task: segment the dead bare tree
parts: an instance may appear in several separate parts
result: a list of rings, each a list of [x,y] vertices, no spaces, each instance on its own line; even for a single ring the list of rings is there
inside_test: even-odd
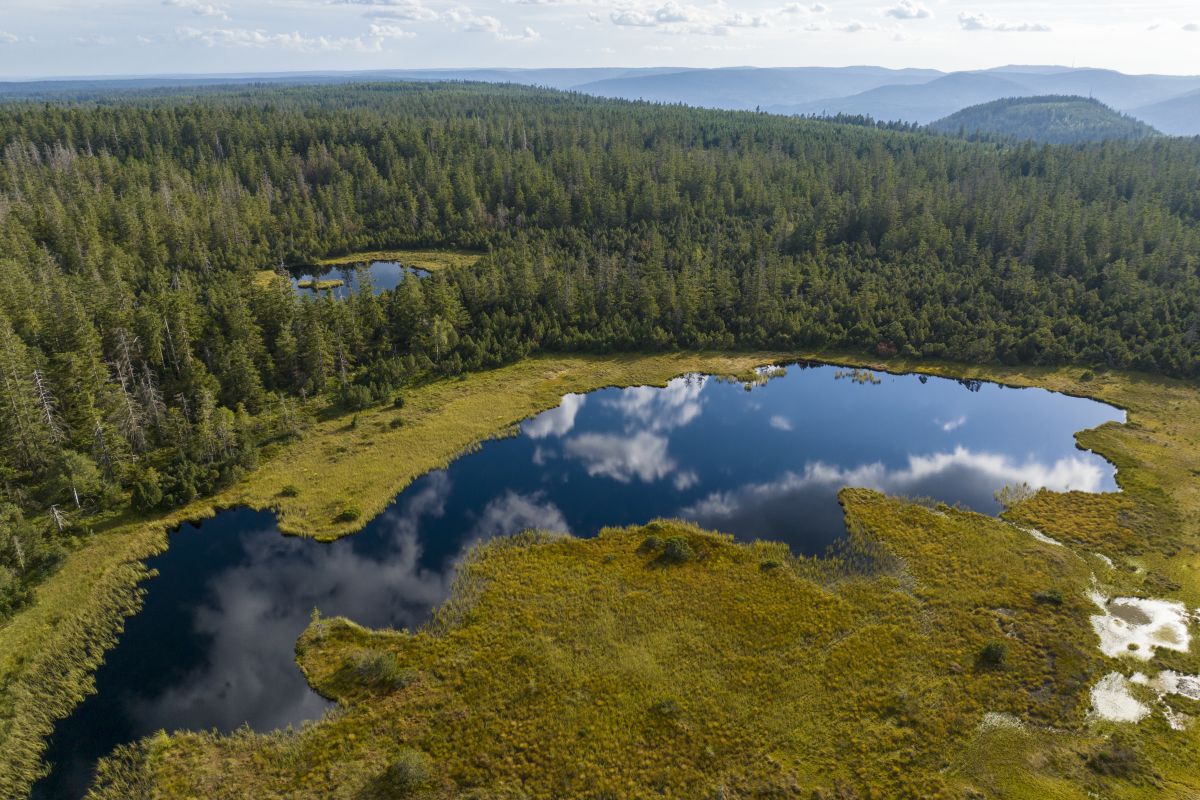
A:
[[[57,402],[49,390],[48,386],[39,369],[34,369],[31,376],[35,395],[41,413],[41,417],[52,439],[58,443],[65,439],[64,433],[57,419]]]

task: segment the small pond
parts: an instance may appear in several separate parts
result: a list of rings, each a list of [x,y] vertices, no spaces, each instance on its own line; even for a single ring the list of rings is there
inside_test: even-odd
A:
[[[170,550],[150,562],[160,575],[148,582],[144,610],[131,620],[96,677],[98,691],[57,728],[48,754],[55,771],[36,788],[39,798],[80,798],[97,756],[159,729],[270,729],[317,718],[329,705],[309,690],[293,661],[294,644],[315,608],[371,626],[418,627],[447,595],[457,561],[473,542],[534,527],[592,536],[601,526],[640,523],[659,516],[683,517],[742,538],[784,539],[796,552],[818,554],[845,531],[835,493],[844,485],[867,486],[898,495],[930,497],[994,514],[996,488],[1021,481],[1060,490],[1113,491],[1114,468],[1096,455],[1076,449],[1073,432],[1123,418],[1123,412],[1095,402],[1038,390],[913,376],[857,375],[834,367],[798,365],[752,389],[699,376],[676,379],[665,388],[638,387],[564,396],[560,406],[524,422],[518,436],[487,442],[480,450],[416,481],[360,533],[331,545],[279,535],[272,514],[233,509],[172,534]]]
[[[367,264],[349,265],[325,268],[317,267],[303,267],[292,269],[290,273],[293,290],[301,296],[316,296],[319,291],[329,291],[335,299],[346,299],[358,291],[361,279],[369,279],[373,292],[377,295],[385,291],[393,290],[407,277],[427,278],[431,273],[424,269],[405,265],[397,261],[373,261]],[[338,285],[322,290],[315,288],[319,282],[342,281]]]

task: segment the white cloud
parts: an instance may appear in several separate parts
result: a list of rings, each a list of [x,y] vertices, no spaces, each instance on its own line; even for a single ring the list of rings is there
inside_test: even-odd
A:
[[[961,28],[966,31],[1017,32],[1050,32],[1051,28],[1047,24],[1036,22],[1011,22],[996,19],[985,13],[978,13],[974,14],[960,13],[958,19]]]
[[[1200,32],[1200,23],[1196,23],[1188,23],[1182,26],[1182,30],[1189,32]]]
[[[853,20],[837,27],[837,29],[845,33],[857,33],[865,31],[871,31],[878,30],[878,26],[857,20]]]
[[[508,491],[503,497],[492,500],[485,508],[473,530],[476,539],[485,539],[512,534],[532,529],[564,533],[570,533],[570,529],[561,511],[552,503],[544,502],[544,493],[538,492],[528,495]]]
[[[668,0],[663,4],[653,7],[620,6],[610,12],[609,19],[615,25],[627,27],[656,28],[661,33],[681,35],[688,34],[719,36],[727,36],[732,28],[761,28],[770,26],[769,20],[764,16],[735,12],[731,14],[723,14],[691,5],[684,5],[674,0]],[[717,4],[718,11],[723,11],[722,4]]]
[[[229,16],[225,7],[217,4],[203,2],[199,0],[162,0],[163,5],[177,8],[189,11],[195,15],[228,20]]]
[[[456,26],[461,32],[489,34],[502,41],[533,40],[540,38],[540,33],[529,27],[525,27],[520,33],[514,34],[509,32],[495,16],[475,14],[470,8],[462,7],[445,12],[444,18]]]
[[[613,24],[621,26],[646,27],[652,27],[658,24],[653,15],[631,9],[624,9],[622,10],[615,10],[610,14],[610,18]]]
[[[0,30],[0,44],[10,44],[18,42],[20,38],[6,31]]]
[[[967,416],[960,416],[956,418],[945,422],[935,420],[935,423],[939,424],[944,432],[952,432],[963,426],[967,420]]]
[[[365,12],[365,17],[382,21],[400,21],[404,22],[423,21],[432,21],[438,19],[438,13],[418,2],[398,2],[390,5],[385,9],[376,9]]]
[[[770,426],[782,431],[793,431],[793,423],[788,417],[781,415],[774,415],[770,417],[769,422]]]
[[[588,475],[608,477],[623,483],[630,483],[634,477],[646,483],[657,481],[671,474],[677,466],[667,453],[668,442],[666,437],[644,431],[630,436],[591,433],[578,436],[567,441],[564,447],[564,455],[582,461]]]
[[[446,19],[458,26],[460,30],[467,32],[481,32],[499,34],[503,28],[501,22],[495,17],[488,15],[477,15],[469,9],[458,9],[446,12]]]
[[[668,2],[659,7],[654,13],[655,20],[660,23],[668,23],[687,22],[693,20],[686,9],[673,0],[668,0]]]
[[[299,32],[283,33],[270,33],[260,29],[230,28],[202,29],[184,27],[176,30],[180,40],[197,42],[209,47],[242,48],[276,48],[304,52],[345,51],[372,52],[381,50],[380,38],[308,36]]]
[[[370,36],[375,37],[391,39],[415,38],[416,34],[397,25],[385,22],[376,21],[371,23],[370,28]]]
[[[896,6],[891,7],[885,11],[885,15],[898,19],[903,19],[907,20],[916,19],[927,19],[933,16],[932,12],[922,4],[913,0],[899,0]]]
[[[684,426],[700,415],[703,405],[700,398],[707,381],[705,376],[692,375],[671,380],[664,389],[647,386],[632,387],[622,390],[616,399],[606,400],[604,404],[618,409],[625,417],[627,431],[639,427],[654,430],[667,430]]]
[[[741,28],[762,28],[771,26],[769,20],[759,14],[753,16],[738,12],[731,16],[727,17],[723,20],[723,24],[730,27]]]
[[[677,474],[673,479],[673,484],[678,491],[683,491],[695,485],[699,482],[699,476],[695,471],[687,470]]]
[[[973,452],[959,446],[954,451],[922,455],[909,455],[906,468],[890,469],[880,462],[845,468],[820,462],[808,463],[801,473],[788,471],[775,481],[747,485],[734,490],[714,493],[681,512],[684,517],[719,526],[722,519],[732,517],[745,509],[764,505],[773,499],[817,489],[833,492],[844,486],[868,488],[890,494],[930,494],[951,483],[961,484],[963,491],[990,501],[991,492],[1003,485],[1025,483],[1035,488],[1043,487],[1056,491],[1076,490],[1095,493],[1102,487],[1103,473],[1100,467],[1080,457],[1062,458],[1050,464],[1033,461],[1018,463],[1001,454]]]
[[[807,4],[798,2],[793,2],[786,5],[780,9],[779,13],[788,15],[815,14],[820,14],[828,11],[828,7],[820,3]]]
[[[543,412],[522,424],[522,432],[527,436],[533,439],[543,439],[551,436],[560,437],[571,431],[574,426],[577,414],[586,402],[586,396],[582,394],[568,394],[562,397],[559,407]]]

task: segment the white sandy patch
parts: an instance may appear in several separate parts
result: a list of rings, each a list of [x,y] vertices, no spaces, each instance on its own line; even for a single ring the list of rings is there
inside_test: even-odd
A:
[[[1164,670],[1152,679],[1141,673],[1135,673],[1130,680],[1135,683],[1149,687],[1163,694],[1176,694],[1194,700],[1200,700],[1200,676],[1183,674],[1168,670]]]
[[[1191,716],[1175,711],[1166,701],[1166,695],[1172,694],[1200,701],[1200,676],[1182,674],[1166,669],[1152,679],[1141,673],[1136,673],[1130,678],[1131,682],[1150,688],[1156,692],[1165,718],[1172,730],[1184,730],[1191,721]]]
[[[1063,543],[1053,538],[1046,535],[1034,528],[1026,528],[1018,526],[1020,530],[1025,532],[1036,540],[1046,544],[1062,547]]]
[[[1100,651],[1109,657],[1131,656],[1144,661],[1152,658],[1154,647],[1187,652],[1190,644],[1188,625],[1190,616],[1182,603],[1157,599],[1127,598],[1105,599],[1100,593],[1092,592],[1089,596],[1104,613],[1090,617],[1093,627],[1100,639]]]
[[[756,367],[755,372],[758,376],[769,377],[777,374],[787,372],[784,367],[777,365],[766,365],[764,366]]]
[[[1088,717],[1109,721],[1137,723],[1151,713],[1151,708],[1133,697],[1130,691],[1130,681],[1118,672],[1111,672],[1100,679],[1090,692],[1092,707]]]
[[[1094,552],[1092,555],[1104,563],[1107,567],[1111,569],[1115,568],[1114,562],[1107,556],[1103,554]]]

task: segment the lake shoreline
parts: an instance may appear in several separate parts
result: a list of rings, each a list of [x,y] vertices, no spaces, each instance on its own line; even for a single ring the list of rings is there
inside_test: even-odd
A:
[[[5,684],[15,719],[7,725],[4,774],[13,775],[12,794],[19,796],[35,774],[48,729],[88,691],[88,679],[125,615],[120,609],[82,637],[65,634],[61,608],[50,608],[68,580],[76,582],[70,596],[92,595],[74,608],[114,607],[112,600],[103,601],[105,581],[120,573],[121,594],[131,596],[144,576],[130,569],[165,545],[166,530],[235,505],[276,510],[282,532],[331,540],[358,531],[416,476],[445,465],[481,441],[501,433],[533,413],[555,406],[563,394],[618,385],[661,385],[676,375],[693,372],[744,376],[756,366],[802,360],[880,370],[988,380],[1018,387],[1040,385],[1054,391],[1099,399],[1130,411],[1142,404],[1121,390],[1124,385],[1168,387],[1175,393],[1196,391],[1183,381],[1110,373],[1082,382],[1074,368],[999,368],[870,359],[846,353],[767,353],[725,354],[676,353],[654,356],[538,356],[508,367],[415,388],[411,393],[404,428],[381,430],[395,413],[390,408],[361,412],[360,428],[383,435],[344,460],[333,449],[345,443],[346,417],[323,421],[298,442],[222,494],[162,517],[99,534],[38,589],[38,601],[0,628],[0,643],[42,641],[19,665],[6,664]],[[409,432],[421,461],[397,468],[391,447],[403,439],[393,431]],[[1113,431],[1078,432],[1076,439],[1107,458]],[[335,522],[337,506],[353,491],[364,512],[359,520]],[[297,470],[302,493],[293,498],[278,496],[284,486],[297,483]],[[48,664],[70,664],[54,681],[45,679]],[[336,470],[354,481],[328,481],[331,451]],[[497,412],[495,392],[507,390],[508,405]],[[1124,487],[1125,470],[1119,453],[1117,481]],[[414,429],[430,435],[412,436]]]

